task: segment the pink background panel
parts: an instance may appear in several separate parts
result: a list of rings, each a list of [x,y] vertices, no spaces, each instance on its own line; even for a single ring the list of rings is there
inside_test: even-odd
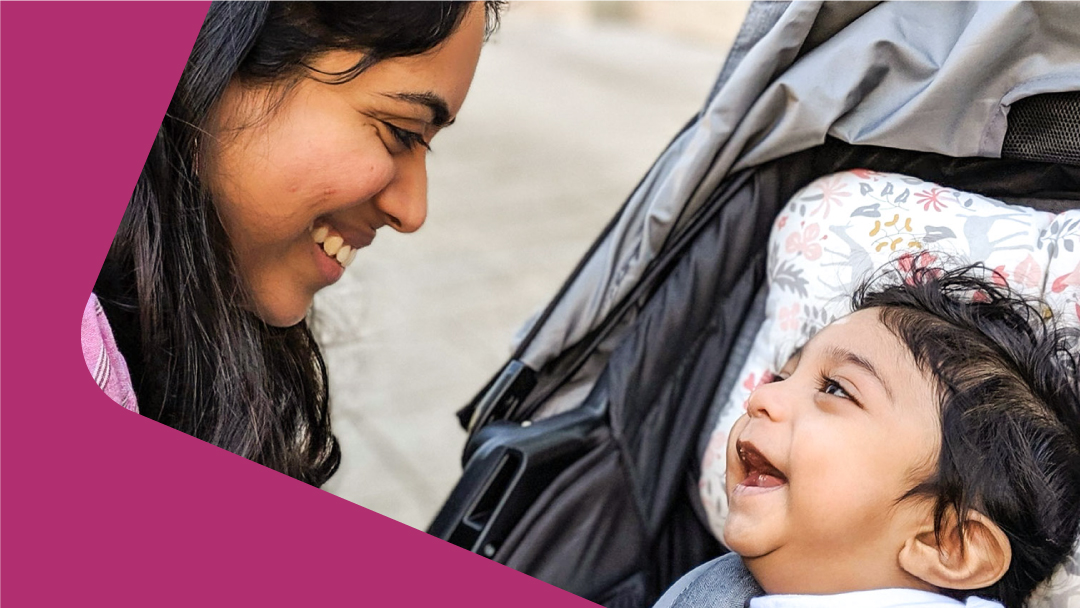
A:
[[[0,442],[3,574],[2,601],[7,606],[299,606],[328,602],[354,604],[518,606],[591,605],[574,596],[119,408],[96,388],[83,362],[78,338],[81,313],[208,5],[204,3],[8,3],[0,7],[2,73],[2,234],[0,250],[2,372]]]

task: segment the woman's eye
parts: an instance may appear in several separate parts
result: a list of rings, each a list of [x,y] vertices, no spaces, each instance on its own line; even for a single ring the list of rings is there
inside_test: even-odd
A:
[[[429,145],[425,140],[422,134],[398,127],[388,122],[382,121],[396,141],[402,145],[408,150],[412,150],[418,147],[422,147],[430,151],[431,149]]]

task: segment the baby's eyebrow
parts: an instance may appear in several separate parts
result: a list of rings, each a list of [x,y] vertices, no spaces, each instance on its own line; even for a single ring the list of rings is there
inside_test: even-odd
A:
[[[870,361],[858,354],[843,348],[833,345],[825,347],[822,354],[827,358],[835,362],[850,364],[860,368],[872,375],[884,389],[891,402],[895,402],[892,391],[890,386],[872,364]]]

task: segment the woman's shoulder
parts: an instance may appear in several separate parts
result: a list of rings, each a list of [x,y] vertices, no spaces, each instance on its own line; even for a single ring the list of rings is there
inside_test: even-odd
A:
[[[81,338],[84,360],[94,380],[104,393],[125,408],[137,413],[139,411],[136,398],[127,364],[117,345],[110,325],[100,302],[95,294],[91,294],[83,313],[81,328]]]

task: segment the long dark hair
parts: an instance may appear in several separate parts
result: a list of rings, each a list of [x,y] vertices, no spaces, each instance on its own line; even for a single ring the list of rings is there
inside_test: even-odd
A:
[[[141,412],[172,427],[305,482],[321,486],[339,466],[340,449],[330,427],[326,367],[306,321],[285,329],[268,326],[245,308],[248,296],[211,197],[198,177],[198,141],[218,100],[234,77],[247,82],[274,82],[287,86],[310,74],[304,63],[318,53],[333,49],[362,50],[365,59],[345,73],[318,76],[330,82],[345,82],[382,59],[419,54],[437,46],[460,26],[470,2],[214,2],[210,7],[95,286],[131,371]],[[501,3],[485,2],[488,33],[496,26]]]

